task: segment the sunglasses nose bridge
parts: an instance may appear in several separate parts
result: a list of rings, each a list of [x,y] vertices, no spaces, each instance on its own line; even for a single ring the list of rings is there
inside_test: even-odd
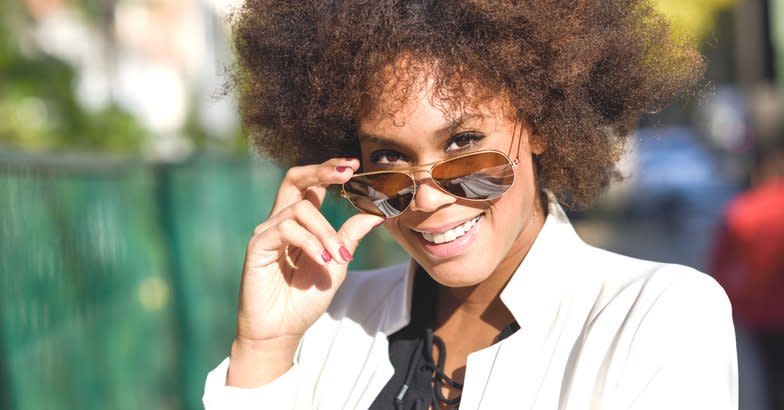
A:
[[[432,178],[432,171],[434,167],[439,163],[435,162],[433,163],[423,164],[410,168],[409,171],[410,176],[415,180],[426,178]]]
[[[421,186],[430,182],[433,182],[432,172],[433,164],[425,164],[409,170],[409,175],[411,179],[414,183],[414,193],[421,189]]]
[[[419,168],[411,170],[410,173],[411,177],[416,181],[429,178],[431,177],[431,171],[430,167],[426,167],[428,168]]]

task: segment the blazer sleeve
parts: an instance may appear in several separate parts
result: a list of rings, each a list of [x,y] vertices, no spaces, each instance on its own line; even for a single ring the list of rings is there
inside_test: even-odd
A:
[[[620,381],[618,388],[624,403],[619,408],[640,409],[703,409],[726,410],[738,408],[738,377],[735,335],[730,304],[724,291],[713,279],[704,274],[691,270],[663,290],[651,305],[640,322],[629,351],[625,367],[627,376]]]
[[[289,370],[274,381],[266,385],[256,388],[241,388],[229,386],[225,384],[230,359],[226,358],[213,370],[208,374],[205,384],[204,394],[202,399],[205,410],[211,410],[280,409],[294,409],[296,405],[297,390],[300,368],[296,363]]]

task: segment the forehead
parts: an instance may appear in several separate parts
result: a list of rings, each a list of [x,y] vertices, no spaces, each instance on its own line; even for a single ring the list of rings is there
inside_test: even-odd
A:
[[[492,89],[475,78],[467,78],[459,73],[463,70],[449,70],[450,75],[439,69],[438,61],[418,58],[403,54],[382,67],[368,78],[357,122],[361,125],[371,123],[382,123],[403,124],[407,118],[417,114],[423,114],[430,118],[440,117],[444,121],[454,121],[472,116],[487,114],[512,117],[508,94],[501,91]]]
[[[402,136],[428,136],[442,134],[450,134],[461,128],[469,127],[478,128],[493,128],[493,125],[501,122],[501,110],[488,107],[481,107],[469,110],[451,107],[432,100],[428,95],[421,93],[411,97],[395,111],[388,111],[376,110],[359,121],[359,131],[360,141],[367,140],[367,136],[376,135],[387,137]]]
[[[425,135],[458,127],[462,125],[469,125],[473,127],[489,126],[493,123],[500,123],[504,119],[512,119],[511,111],[501,98],[475,98],[469,93],[458,95],[445,92],[434,79],[422,76],[415,81],[405,84],[396,84],[388,83],[366,108],[358,120],[359,132],[360,136],[364,134],[393,135],[411,129]]]

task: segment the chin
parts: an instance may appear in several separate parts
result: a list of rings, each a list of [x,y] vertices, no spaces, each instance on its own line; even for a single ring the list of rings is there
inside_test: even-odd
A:
[[[486,280],[489,276],[489,273],[483,274],[479,274],[474,268],[470,268],[470,271],[466,270],[465,264],[453,268],[445,269],[441,266],[428,268],[429,267],[422,266],[434,280],[444,287],[455,288],[460,288],[471,287],[479,284]]]
[[[491,276],[496,267],[491,261],[495,255],[491,250],[478,247],[469,252],[447,259],[434,259],[421,249],[411,249],[410,244],[406,244],[407,251],[418,264],[437,282],[443,286],[452,288],[471,287],[481,283]]]

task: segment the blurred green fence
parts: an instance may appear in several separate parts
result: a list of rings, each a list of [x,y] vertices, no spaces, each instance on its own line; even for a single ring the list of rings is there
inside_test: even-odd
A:
[[[227,355],[235,325],[236,296],[245,247],[254,227],[266,217],[282,173],[268,164],[248,159],[202,158],[175,165],[153,165],[92,159],[20,158],[0,153],[0,387],[0,409],[199,409],[205,374]],[[361,246],[351,267],[359,270],[405,260],[403,254],[390,238],[375,231]],[[337,198],[329,198],[323,209],[333,224],[339,224],[354,211]]]

